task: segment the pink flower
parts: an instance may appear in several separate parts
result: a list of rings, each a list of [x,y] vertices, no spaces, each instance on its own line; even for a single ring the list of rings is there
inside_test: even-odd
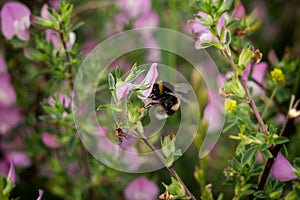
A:
[[[264,76],[266,71],[268,67],[267,63],[263,62],[260,63],[256,64],[255,63],[252,67],[251,63],[248,64],[245,69],[242,75],[247,80],[251,77],[254,81],[255,79],[255,82],[250,80],[248,83],[248,86],[253,88],[253,95],[256,96],[261,94],[265,91],[257,84],[264,85]],[[252,70],[252,74],[251,71],[251,69]],[[251,76],[250,75],[251,72]]]
[[[142,15],[146,13],[150,12],[151,8],[151,0],[118,0],[117,3],[121,10],[128,18],[133,19],[137,18]]]
[[[204,43],[208,43],[212,41],[218,41],[218,40],[205,25],[203,25],[201,21],[197,18],[194,18],[196,19],[190,21],[189,24],[189,26],[193,33],[197,34],[197,38],[195,44],[195,48],[198,49],[202,49],[207,47],[209,46],[205,46],[201,45]],[[219,18],[217,26],[217,31],[218,35],[220,35],[222,27],[224,27],[225,21],[225,14],[224,14]],[[207,14],[202,12],[198,12],[198,16],[203,18],[207,18]],[[226,27],[225,29],[225,33],[227,31]]]
[[[216,92],[210,89],[208,91],[209,96],[209,100],[204,110],[203,117],[204,120],[210,123],[209,127],[210,129],[210,131],[219,131],[221,130],[223,126],[222,121],[222,114],[221,112],[223,105],[221,98]],[[214,116],[216,118],[211,118]]]
[[[44,192],[42,189],[37,190],[39,191],[39,195],[37,199],[37,200],[41,200],[43,196]]]
[[[127,97],[128,93],[129,95],[130,90],[134,88],[135,87],[134,84],[127,82],[129,83],[121,83],[121,85],[116,87],[116,91],[117,99],[120,101]]]
[[[10,180],[11,180],[12,184],[15,185],[16,183],[16,175],[14,165],[12,161],[11,160],[9,171],[7,175],[7,179]]]
[[[271,170],[271,173],[274,178],[281,182],[289,181],[294,179],[297,178],[295,171],[293,167],[287,159],[279,152],[276,159],[275,160]]]
[[[31,161],[28,156],[24,152],[20,151],[8,151],[7,153],[6,151],[4,156],[7,161],[10,160],[8,161],[13,161],[14,165],[19,167],[23,167],[25,168],[30,166],[31,165]]]
[[[10,77],[8,73],[3,73],[5,74],[0,74],[0,105],[7,106],[11,106],[15,104],[16,102],[16,94],[14,88],[11,84],[10,81]]]
[[[0,105],[0,134],[7,134],[10,130],[14,128],[22,121],[22,117],[20,109],[18,106],[8,106],[10,107]]]
[[[65,95],[67,94],[59,93],[60,94],[55,93],[54,96],[56,98],[58,98],[59,102],[63,105],[64,105],[65,108],[67,108],[71,107],[71,101],[72,101],[69,96]],[[49,97],[48,100],[47,100],[50,105],[54,107],[55,105],[55,99],[53,97]]]
[[[55,136],[50,134],[46,132],[45,132],[43,133],[42,134],[42,141],[44,145],[52,149],[54,149],[60,147],[60,144]]]
[[[143,15],[137,19],[134,23],[133,27],[135,28],[152,27],[157,27],[159,24],[159,18],[157,14],[155,12],[151,11],[148,13]]]
[[[240,1],[237,6],[233,12],[232,15],[233,18],[236,18],[240,20],[245,16],[245,8],[244,6]]]
[[[154,84],[158,75],[157,63],[153,63],[150,67],[148,72],[146,76],[142,82],[139,84],[147,86],[145,85],[147,85],[151,86],[146,90],[145,90],[139,91],[144,95],[139,98],[144,99],[148,98],[148,97],[152,91],[153,87]]]
[[[58,50],[62,48],[61,40],[60,39],[59,34],[57,31],[50,29],[48,29],[45,31],[46,35],[46,39],[47,43],[53,42],[52,43],[55,50]],[[49,20],[54,17],[49,13],[48,9],[48,5],[46,4],[45,3],[42,7],[41,12],[41,17]],[[70,32],[68,40],[66,45],[67,47],[67,49],[71,50],[75,42],[76,38],[76,36],[74,32]]]
[[[61,43],[59,35],[57,31],[49,29],[47,29],[46,32],[46,40],[48,43],[52,42],[54,49],[57,50],[61,49],[63,47]],[[74,32],[71,32],[69,35],[69,37],[66,45],[67,49],[71,50],[74,44],[75,44],[76,36]]]
[[[156,184],[153,182],[144,177],[140,177],[133,180],[133,181],[129,183],[129,185],[125,188],[124,195],[127,200],[152,200],[157,199],[157,198],[159,191],[159,190]]]
[[[15,2],[8,2],[3,5],[3,6],[1,10],[1,27],[3,35],[6,39],[12,39],[15,34],[20,40],[24,40],[25,41],[29,40],[30,36],[28,29],[30,26],[30,17],[31,13],[28,7],[21,3]]]

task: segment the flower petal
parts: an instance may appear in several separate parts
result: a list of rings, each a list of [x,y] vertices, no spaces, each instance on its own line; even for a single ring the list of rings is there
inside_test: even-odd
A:
[[[29,167],[31,165],[31,161],[28,156],[24,152],[18,151],[9,151],[11,152],[6,152],[5,155],[6,160],[12,160],[15,166],[24,167]]]
[[[42,134],[42,141],[44,145],[50,148],[54,149],[60,147],[60,144],[55,136],[50,134],[46,132],[45,132],[43,133]]]
[[[0,104],[4,106],[11,106],[15,104],[16,100],[16,94],[14,88],[11,84],[10,81],[10,77],[8,73],[3,73],[5,74],[0,74]]]
[[[154,12],[152,11],[147,14],[145,14],[140,17],[136,20],[134,24],[134,28],[152,27],[157,27],[159,24],[159,18],[157,14]]]
[[[10,39],[16,34],[21,40],[28,40],[29,38],[29,33],[27,29],[30,25],[29,16],[30,18],[31,13],[28,7],[21,3],[15,2],[6,2],[2,8],[1,13],[1,27],[3,35],[5,38]],[[15,29],[17,24],[17,30]]]
[[[245,13],[245,8],[244,6],[240,1],[237,6],[233,12],[232,15],[233,18],[236,18],[240,20],[244,17]]]
[[[289,181],[294,179],[297,177],[296,175],[293,167],[287,159],[279,152],[276,159],[275,160],[271,170],[271,173],[274,178],[281,182]]]
[[[159,190],[156,184],[153,182],[144,177],[140,177],[133,180],[133,181],[129,183],[129,185],[125,188],[124,195],[127,200],[142,200],[140,199],[147,200],[152,200],[157,199],[157,196],[159,192]]]
[[[15,185],[16,183],[16,177],[14,165],[12,160],[10,163],[9,173],[8,171],[7,179],[10,180],[11,180],[12,184]]]
[[[134,88],[134,84],[130,83],[121,83],[121,85],[119,86],[117,86],[116,91],[117,99],[120,101],[124,99],[129,93],[132,88]]]
[[[8,133],[11,129],[18,125],[22,120],[22,116],[20,110],[21,109],[17,106],[11,106],[9,107],[0,105],[0,134],[4,134]]]
[[[252,71],[252,75],[251,75],[253,79],[257,81],[258,83],[263,84],[264,80],[265,73],[268,67],[267,63],[265,62],[260,62],[262,63],[254,64]]]
[[[130,18],[136,18],[146,13],[150,12],[151,8],[151,0],[119,0],[117,3],[121,10]]]
[[[148,72],[145,78],[141,83],[141,85],[145,85],[145,86],[149,85],[150,87],[146,90],[142,90],[141,92],[143,96],[139,98],[144,99],[146,99],[151,94],[153,87],[154,84],[158,75],[157,63],[153,63],[150,67]]]
[[[40,189],[39,190],[39,195],[37,199],[37,200],[41,200],[43,196],[44,192],[44,190]]]

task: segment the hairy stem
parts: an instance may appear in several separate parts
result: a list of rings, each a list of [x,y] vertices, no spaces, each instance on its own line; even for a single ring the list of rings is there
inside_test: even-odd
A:
[[[239,80],[242,85],[243,88],[246,94],[248,102],[253,111],[256,118],[261,128],[263,133],[266,135],[268,135],[269,134],[265,125],[260,114],[259,113],[254,101],[251,96],[250,93],[249,89],[247,85],[246,81],[242,75],[238,75]],[[235,72],[236,72],[237,67],[236,66],[231,55],[229,53],[226,48],[225,48],[223,52],[230,63],[230,64]]]
[[[189,190],[180,177],[176,171],[173,167],[172,165],[168,167],[166,165],[166,167],[170,173],[176,180],[180,182],[183,187],[184,187],[186,195],[191,199],[193,200],[197,200],[196,199],[193,195]],[[152,143],[150,143],[143,133],[142,133],[139,131],[137,131],[141,138],[145,143],[157,156],[164,165],[166,163],[166,159],[161,155]]]
[[[252,109],[257,120],[264,134],[267,135],[269,134],[265,125],[260,114],[259,113],[254,101],[251,96],[246,81],[242,75],[238,75],[239,80],[246,93],[247,99],[249,104]]]

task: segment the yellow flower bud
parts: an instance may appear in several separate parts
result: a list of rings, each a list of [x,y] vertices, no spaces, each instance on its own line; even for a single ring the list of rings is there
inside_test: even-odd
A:
[[[230,101],[226,101],[225,105],[225,109],[230,113],[236,109],[237,103],[237,102],[233,100],[228,100]]]
[[[271,79],[274,83],[278,84],[282,84],[283,83],[285,79],[285,75],[283,73],[281,69],[275,68],[271,73]]]

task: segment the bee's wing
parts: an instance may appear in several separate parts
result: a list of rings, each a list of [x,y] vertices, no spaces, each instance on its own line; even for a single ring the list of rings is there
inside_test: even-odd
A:
[[[174,87],[175,93],[172,95],[174,95],[181,100],[187,103],[190,103],[190,100],[186,99],[188,98],[183,97],[182,93],[183,94],[187,94],[190,90],[191,92],[191,86],[185,83],[177,83],[173,85],[175,86]]]
[[[182,93],[186,94],[187,93],[191,90],[191,86],[185,83],[177,83],[172,85],[174,85],[174,92],[177,93]]]

